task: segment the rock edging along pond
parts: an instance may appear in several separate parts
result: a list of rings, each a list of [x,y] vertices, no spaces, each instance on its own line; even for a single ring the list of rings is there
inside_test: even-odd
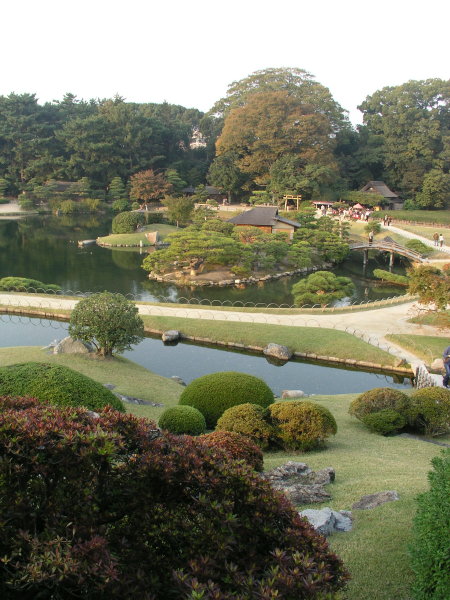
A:
[[[269,281],[276,280],[287,277],[314,272],[318,270],[330,269],[333,265],[330,263],[325,263],[320,266],[306,267],[297,269],[290,271],[285,271],[273,274],[267,274],[260,277],[252,276],[233,279],[225,279],[216,281],[207,278],[199,280],[188,276],[180,278],[172,277],[170,273],[166,276],[150,272],[148,278],[158,282],[169,283],[182,286],[209,287],[218,287],[239,286],[252,285]],[[207,273],[203,275],[206,277]]]
[[[353,359],[343,359],[336,357],[323,356],[312,353],[293,352],[293,356],[298,359],[305,360],[324,365],[339,365],[353,369],[368,370],[383,373],[390,373],[413,379],[414,375],[413,370],[408,367],[386,365]],[[230,342],[195,336],[188,336],[180,332],[180,340],[185,341],[192,342],[198,345],[203,345],[221,347],[226,347],[232,350],[263,354],[264,347],[243,344],[235,342]],[[50,313],[43,310],[35,309],[27,309],[15,307],[1,307],[0,314],[12,314],[33,317],[40,317],[51,320],[66,321],[70,321],[70,315],[63,313]],[[164,330],[158,330],[145,326],[143,331],[150,336],[162,336]]]

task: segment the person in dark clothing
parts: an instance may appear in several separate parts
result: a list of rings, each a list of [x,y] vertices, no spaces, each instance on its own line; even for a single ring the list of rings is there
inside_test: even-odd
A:
[[[450,346],[449,346],[444,350],[443,355],[443,359],[445,371],[445,374],[443,380],[443,386],[447,388],[449,388],[450,376]]]

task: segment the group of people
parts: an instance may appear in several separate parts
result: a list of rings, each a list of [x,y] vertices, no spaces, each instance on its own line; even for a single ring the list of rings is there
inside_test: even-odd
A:
[[[390,215],[385,214],[383,218],[383,225],[386,226],[390,226],[392,221],[392,217],[388,216]]]
[[[433,235],[434,246],[439,247],[443,247],[444,243],[444,238],[442,233],[435,232]]]

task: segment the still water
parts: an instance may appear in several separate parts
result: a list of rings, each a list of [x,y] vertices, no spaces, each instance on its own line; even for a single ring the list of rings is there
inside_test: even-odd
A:
[[[176,301],[180,298],[202,298],[233,302],[237,301],[267,304],[292,304],[291,287],[300,278],[288,278],[266,283],[263,287],[249,285],[246,289],[226,288],[178,288],[172,285],[149,281],[141,266],[146,251],[137,249],[106,249],[95,245],[79,248],[77,242],[84,239],[94,239],[110,232],[111,218],[103,215],[80,217],[65,216],[59,217],[47,215],[16,220],[0,220],[0,277],[11,276],[26,277],[60,285],[65,292],[91,292],[107,290],[132,295],[138,300],[157,301],[162,298]],[[352,253],[351,258],[333,272],[352,278],[356,288],[352,301],[376,300],[404,293],[403,288],[381,285],[370,277],[374,268],[386,268],[382,254],[370,261],[367,270],[364,274],[361,253]]]
[[[160,339],[146,338],[131,351],[124,353],[125,357],[145,367],[151,371],[166,377],[177,375],[187,383],[200,376],[219,371],[236,371],[251,374],[261,378],[268,384],[277,396],[284,389],[300,389],[309,394],[334,394],[360,392],[377,387],[388,387],[401,388],[410,387],[410,380],[401,381],[395,377],[379,374],[321,366],[304,362],[290,361],[281,366],[276,366],[270,363],[262,356],[182,343],[172,346],[165,346]],[[67,330],[67,323],[23,317],[0,315],[0,347],[23,346],[45,346],[54,340],[65,337]]]

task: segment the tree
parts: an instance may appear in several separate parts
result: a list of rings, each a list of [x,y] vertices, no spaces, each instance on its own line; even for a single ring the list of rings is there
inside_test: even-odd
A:
[[[364,113],[364,121],[371,135],[380,136],[382,142],[383,164],[387,182],[395,189],[399,189],[411,198],[418,194],[417,201],[428,208],[436,208],[442,205],[442,188],[439,183],[436,192],[431,181],[426,182],[429,173],[433,183],[437,178],[436,170],[443,174],[447,174],[450,166],[450,147],[448,141],[448,132],[450,124],[450,80],[430,79],[422,81],[411,81],[395,87],[386,87],[367,97],[359,108]]]
[[[225,191],[228,196],[228,201],[231,202],[233,194],[237,194],[241,187],[244,183],[246,178],[237,166],[238,156],[235,152],[228,152],[216,157],[210,166],[207,177],[208,182],[219,189]]]
[[[410,279],[408,290],[410,294],[418,295],[420,303],[426,305],[434,305],[437,310],[441,311],[445,310],[450,301],[450,267],[448,263],[442,270],[442,271],[434,267],[426,265],[420,265],[407,271]]]
[[[117,234],[133,233],[136,232],[137,228],[142,225],[145,221],[145,217],[143,213],[137,212],[130,212],[121,212],[115,216],[112,222],[112,233]]]
[[[186,182],[181,178],[176,169],[167,169],[166,173],[165,173],[167,181],[172,185],[173,190],[176,194],[180,194],[186,186]]]
[[[339,277],[328,271],[318,271],[301,280],[292,286],[292,293],[294,297],[294,303],[300,306],[308,304],[312,305],[319,304],[322,306],[328,305],[335,301],[351,295],[354,291],[354,286],[351,280],[346,277]]]
[[[167,208],[167,216],[169,221],[176,224],[177,228],[180,224],[185,225],[189,220],[194,210],[194,201],[188,197],[181,197],[165,196],[162,202]]]
[[[139,201],[140,200],[146,204],[151,201],[159,200],[171,192],[173,188],[163,173],[156,173],[151,169],[137,173],[130,178],[130,196],[131,200]]]
[[[114,353],[120,353],[131,349],[131,345],[139,343],[144,337],[144,324],[138,314],[138,310],[135,305],[120,294],[115,294],[105,291],[80,300],[72,311],[69,328],[69,335],[76,339],[91,343],[95,346],[98,354],[104,357],[109,357]]]
[[[124,183],[120,177],[116,176],[111,181],[109,185],[108,191],[108,195],[111,200],[120,200],[127,199],[127,192]]]
[[[166,237],[166,241],[170,244],[168,248],[152,253],[144,259],[143,266],[145,270],[161,273],[173,268],[179,269],[184,267],[196,270],[206,267],[210,264],[234,264],[241,254],[241,246],[233,239],[215,231],[197,230],[192,227],[170,234]]]
[[[440,169],[433,169],[424,176],[421,191],[416,194],[414,203],[418,208],[425,209],[441,209],[446,207],[450,202],[450,174],[444,172]]]

